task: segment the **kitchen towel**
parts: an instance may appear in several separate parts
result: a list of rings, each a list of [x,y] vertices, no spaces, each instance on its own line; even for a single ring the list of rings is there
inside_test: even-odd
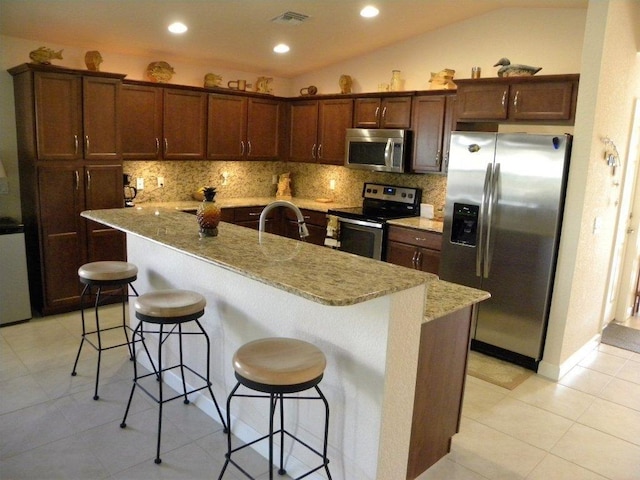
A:
[[[333,248],[339,248],[340,244],[339,239],[339,223],[338,218],[334,215],[327,215],[327,229],[325,238],[324,245]]]

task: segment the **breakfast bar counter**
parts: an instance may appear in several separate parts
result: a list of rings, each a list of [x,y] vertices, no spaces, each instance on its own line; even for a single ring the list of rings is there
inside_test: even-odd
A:
[[[208,300],[202,323],[212,339],[211,376],[215,395],[224,399],[235,383],[231,361],[235,349],[252,340],[273,336],[301,338],[319,347],[328,359],[322,387],[331,407],[329,439],[330,468],[334,479],[413,479],[448,452],[452,435],[457,431],[463,395],[472,305],[488,297],[488,293],[439,281],[436,276],[334,250],[221,222],[218,236],[199,238],[196,218],[173,208],[154,207],[87,211],[82,216],[126,232],[128,259],[140,269],[135,286],[140,293],[167,288],[182,288],[198,291]],[[245,400],[232,418],[232,433],[247,442],[265,429],[266,414]],[[296,428],[305,430],[305,437],[322,439],[321,413],[310,410],[299,415]],[[287,470],[292,477],[314,461],[304,449],[291,449],[287,459]],[[212,402],[202,395],[194,403],[215,418]],[[256,445],[256,450],[266,457],[266,448]]]

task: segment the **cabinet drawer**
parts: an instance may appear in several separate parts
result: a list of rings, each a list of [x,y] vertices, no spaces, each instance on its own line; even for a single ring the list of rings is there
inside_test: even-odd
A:
[[[258,220],[262,211],[265,208],[261,206],[254,207],[236,207],[234,210],[234,223]],[[273,218],[273,211],[269,213],[267,218]]]
[[[438,233],[424,230],[400,227],[390,225],[388,237],[389,241],[394,241],[422,247],[435,250],[441,250],[442,240],[442,235]]]
[[[305,222],[310,225],[314,225],[325,228],[327,221],[326,217],[326,213],[312,210],[305,209],[301,209]],[[288,220],[297,222],[297,218],[294,212],[289,209],[285,209],[287,221]]]

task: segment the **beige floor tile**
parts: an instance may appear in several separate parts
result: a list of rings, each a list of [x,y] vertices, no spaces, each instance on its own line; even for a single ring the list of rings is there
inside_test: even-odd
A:
[[[5,460],[0,460],[0,471],[3,478],[14,480],[57,479],[76,479],[80,480],[99,479],[107,479],[109,475],[105,467],[80,438],[70,437],[49,443],[24,453]]]
[[[27,375],[8,380],[0,383],[0,414],[11,412],[47,401],[48,397],[44,390],[31,376]]]
[[[635,410],[640,411],[640,384],[633,383],[621,379],[615,378],[610,382],[608,383],[599,396],[602,398],[618,404],[626,406]]]
[[[569,419],[575,420],[586,410],[596,397],[580,391],[560,384],[536,375],[529,378],[510,393],[509,396],[531,405],[535,406]]]
[[[579,363],[580,366],[601,372],[610,375],[615,376],[625,363],[626,363],[627,359],[600,351],[596,349]]]
[[[640,446],[640,411],[634,410],[627,407],[610,402],[606,400],[596,399],[594,402],[577,421],[582,424],[612,435]]]
[[[445,457],[438,462],[416,479],[417,480],[484,480],[487,478],[470,470],[465,467],[454,462],[447,457]]]
[[[574,424],[567,433],[554,447],[551,453],[599,474],[611,480],[631,480],[640,478],[640,447],[613,436],[579,424]]]
[[[491,428],[472,420],[463,420],[461,432],[454,436],[452,450],[450,457],[453,461],[481,475],[494,480],[513,480],[523,478],[534,469],[546,455],[545,451]]]
[[[620,370],[615,377],[617,378],[638,384],[640,384],[640,362],[629,359],[627,362]]]
[[[589,394],[594,395],[599,394],[612,379],[613,377],[609,375],[590,369],[577,365],[563,377],[559,381],[560,384],[564,385]]]
[[[631,358],[634,354],[634,352],[616,347],[600,343],[597,350],[605,353],[627,359]]]
[[[471,376],[467,376],[465,388],[465,393],[463,401],[463,410],[462,414],[466,417],[473,419],[495,406],[501,400],[507,396],[508,390],[489,383]]]
[[[29,371],[17,354],[15,354],[11,348],[6,343],[0,347],[0,382],[8,380],[28,374]]]
[[[512,398],[508,397],[498,403],[494,408],[479,416],[476,420],[481,423],[529,444],[548,451],[568,430],[573,422],[568,419]]]
[[[568,461],[553,455],[547,455],[539,465],[534,470],[531,474],[527,476],[527,480],[607,480],[606,478]]]

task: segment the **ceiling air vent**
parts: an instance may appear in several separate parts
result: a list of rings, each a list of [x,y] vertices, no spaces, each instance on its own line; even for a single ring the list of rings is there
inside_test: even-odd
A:
[[[308,19],[310,19],[308,15],[303,14],[290,11],[288,11],[276,17],[271,20],[271,22],[281,24],[285,24],[294,26],[299,25]]]

